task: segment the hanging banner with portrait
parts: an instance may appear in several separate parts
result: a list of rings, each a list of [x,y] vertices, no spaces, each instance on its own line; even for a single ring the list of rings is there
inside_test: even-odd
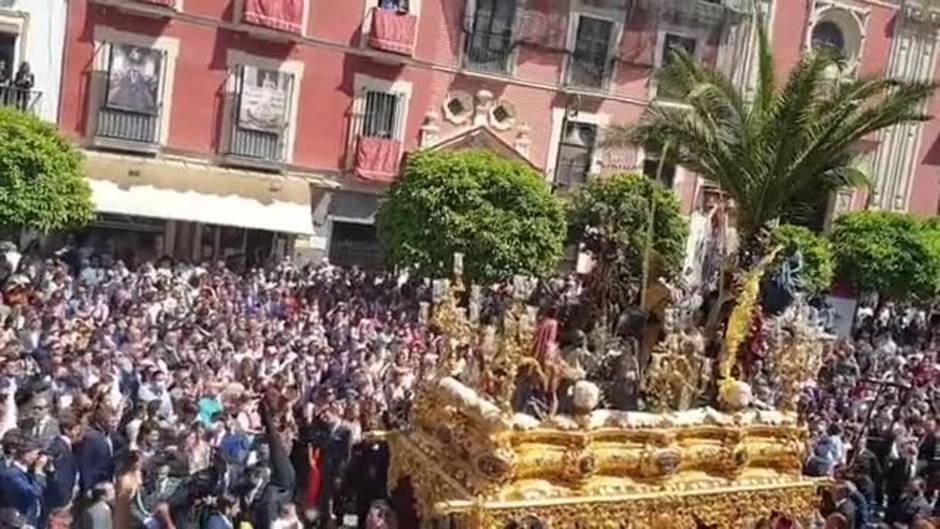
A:
[[[120,109],[138,113],[155,115],[159,112],[160,98],[159,93],[164,61],[164,52],[161,50],[127,44],[111,43],[111,50],[106,102],[108,107]]]
[[[292,86],[293,76],[287,73],[270,70],[265,70],[250,66],[243,66],[241,74],[241,89],[238,119],[239,126],[243,128],[267,132],[279,133],[286,127],[288,108]]]

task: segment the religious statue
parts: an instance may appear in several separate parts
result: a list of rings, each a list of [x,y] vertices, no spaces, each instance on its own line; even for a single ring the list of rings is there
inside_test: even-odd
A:
[[[781,314],[796,300],[801,296],[802,283],[801,276],[803,265],[803,259],[801,251],[797,249],[788,257],[783,259],[776,271],[769,277],[764,286],[762,305],[766,312],[773,315]]]
[[[568,377],[572,374],[569,367],[562,357],[559,351],[557,338],[558,332],[558,322],[553,316],[546,316],[540,323],[536,331],[534,339],[529,352],[529,359],[535,363],[531,367],[541,380],[542,389],[548,399],[549,414],[554,415],[558,409],[558,391],[564,378]]]

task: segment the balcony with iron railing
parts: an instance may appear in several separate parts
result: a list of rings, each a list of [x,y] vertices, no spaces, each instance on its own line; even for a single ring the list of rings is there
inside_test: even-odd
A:
[[[407,56],[413,56],[416,38],[418,17],[413,14],[392,9],[374,8],[372,14],[371,26],[368,40],[369,46],[374,49]]]
[[[95,133],[95,141],[98,146],[127,150],[151,152],[156,152],[160,151],[159,138],[160,112],[153,114],[135,112],[103,105],[98,109]]]
[[[304,16],[307,6],[307,0],[237,0],[235,5],[240,7],[240,21],[248,28],[256,28],[252,31],[260,36],[274,37],[278,34],[290,36],[302,35],[304,31]]]
[[[12,107],[25,112],[33,112],[38,111],[40,101],[43,93],[40,91],[10,86],[0,86],[0,105],[7,107]]]
[[[257,130],[240,126],[236,118],[232,125],[227,147],[223,153],[225,165],[245,167],[270,171],[282,171],[285,165],[285,139],[287,135],[286,130],[278,131]]]

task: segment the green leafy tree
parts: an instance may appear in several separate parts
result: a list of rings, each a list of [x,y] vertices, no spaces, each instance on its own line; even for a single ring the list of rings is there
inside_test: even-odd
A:
[[[671,278],[681,272],[688,230],[687,223],[681,214],[678,200],[672,192],[653,180],[637,173],[622,173],[593,179],[578,189],[571,199],[569,224],[571,240],[581,242],[583,250],[591,255],[595,262],[591,280],[591,298],[596,310],[609,317],[633,302],[642,285],[645,267],[655,264],[658,274]],[[647,263],[647,248],[651,253]]]
[[[772,231],[772,245],[779,245],[782,249],[781,256],[788,257],[798,250],[803,257],[803,266],[799,274],[803,292],[811,296],[825,291],[831,284],[834,276],[833,254],[829,241],[803,226],[791,225],[781,225]]]
[[[566,226],[563,204],[551,192],[542,175],[527,165],[484,150],[466,150],[447,152],[419,152],[409,157],[400,177],[391,187],[378,213],[378,233],[386,256],[392,264],[416,268],[422,273],[433,276],[449,275],[453,252],[465,253],[465,274],[472,280],[487,281],[502,280],[517,274],[543,276],[553,272],[563,252]]]
[[[9,234],[23,228],[29,228],[45,233],[83,225],[94,217],[95,212],[90,189],[83,176],[81,154],[49,124],[32,115],[8,108],[0,108],[0,229]]]
[[[866,211],[846,214],[836,220],[831,237],[836,263],[837,278],[865,293],[876,293],[889,298],[901,299],[911,297],[925,299],[940,295],[940,227],[937,223],[908,214],[885,212]]]
[[[858,141],[889,126],[928,119],[923,109],[934,88],[932,84],[899,81],[877,77],[833,76],[843,65],[840,59],[828,52],[808,52],[790,71],[787,80],[779,81],[774,71],[774,58],[763,27],[759,23],[758,72],[754,94],[746,94],[728,75],[710,66],[698,64],[687,52],[676,51],[669,66],[657,72],[659,89],[680,104],[649,106],[639,124],[614,127],[606,134],[608,146],[626,143],[646,146],[657,145],[684,166],[715,183],[735,201],[738,230],[745,250],[761,250],[762,233],[774,220],[806,222],[833,190],[866,182],[865,176],[858,168]]]

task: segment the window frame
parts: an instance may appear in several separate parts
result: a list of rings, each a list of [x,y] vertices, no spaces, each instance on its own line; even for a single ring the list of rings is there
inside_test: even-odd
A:
[[[552,174],[552,184],[554,188],[561,188],[570,190],[586,183],[591,175],[595,173],[595,161],[598,149],[598,142],[600,131],[598,124],[585,121],[578,120],[576,115],[573,119],[566,116],[562,119],[561,132],[557,145],[557,150],[555,154],[555,161]],[[559,182],[558,175],[563,149],[565,145],[564,139],[567,131],[568,125],[572,123],[579,127],[589,127],[593,129],[593,138],[591,144],[586,148],[587,154],[587,164],[584,175],[579,182],[573,184],[570,180],[564,183]]]
[[[565,120],[570,120],[595,125],[598,131],[594,150],[591,160],[590,174],[594,174],[602,172],[601,157],[602,149],[597,147],[603,139],[603,132],[612,121],[610,114],[600,112],[596,113],[581,111],[574,117],[569,117],[567,109],[563,107],[553,107],[552,112],[552,127],[549,139],[549,147],[546,159],[545,170],[545,178],[550,183],[554,182],[558,157],[559,153]]]
[[[654,60],[654,71],[661,69],[664,65],[666,55],[666,51],[665,47],[668,36],[672,35],[695,40],[696,44],[695,51],[693,55],[697,63],[701,64],[703,60],[705,48],[707,45],[709,33],[708,29],[695,29],[681,26],[669,25],[662,25],[657,32],[657,39]],[[657,100],[664,101],[668,104],[669,100],[663,100],[659,98],[658,89],[658,84],[655,80],[655,76],[652,75],[650,85],[650,100]]]
[[[363,137],[389,139],[401,141],[404,135],[401,123],[402,121],[403,94],[399,92],[390,92],[366,87],[362,94],[365,99],[362,111],[362,120],[358,136]],[[370,118],[370,103],[379,104],[378,98],[384,98],[386,104],[391,102],[392,106],[388,115],[384,119]],[[387,135],[375,134],[381,128]],[[366,128],[373,128],[372,133],[366,134]],[[373,109],[377,113],[380,109]]]
[[[363,4],[362,29],[360,33],[359,42],[359,48],[364,49],[369,48],[368,42],[371,35],[372,20],[374,11],[379,8],[380,0],[365,0]],[[407,0],[409,5],[407,14],[414,16],[418,19],[419,23],[416,27],[415,42],[418,43],[418,34],[420,31],[420,17],[422,0]]]
[[[366,101],[365,96],[366,91],[374,91],[400,95],[398,129],[394,138],[402,144],[402,151],[406,142],[410,103],[413,91],[413,86],[411,82],[399,79],[392,81],[376,78],[365,74],[355,73],[353,82],[354,94],[349,120],[347,143],[346,170],[352,170],[354,166],[358,139],[362,131]]]
[[[581,6],[579,2],[575,2],[569,16],[568,32],[566,42],[566,54],[562,69],[560,82],[563,86],[578,90],[601,92],[609,92],[613,85],[613,81],[616,77],[618,65],[615,59],[622,40],[624,28],[623,21],[617,18],[614,13],[605,10],[591,9]],[[578,36],[581,20],[586,17],[611,23],[611,30],[607,50],[607,56],[605,60],[605,70],[602,76],[601,86],[595,87],[573,84],[571,80],[572,68],[574,61],[574,54],[577,48]],[[580,10],[575,12],[575,6]]]
[[[241,87],[241,76],[236,73],[245,66],[292,75],[292,87],[287,112],[285,129],[281,135],[282,149],[282,159],[276,162],[284,165],[293,163],[299,115],[299,102],[305,64],[301,61],[283,61],[249,53],[240,50],[230,49],[226,57],[227,75],[223,101],[222,132],[217,150],[219,155],[223,157],[236,156],[239,160],[243,157],[229,153],[234,127],[238,126],[237,117]]]
[[[164,35],[154,36],[118,30],[109,26],[97,25],[94,29],[94,46],[93,69],[95,76],[88,92],[88,99],[85,137],[93,143],[97,137],[99,111],[106,107],[107,87],[112,44],[124,44],[162,50],[165,53],[163,71],[159,93],[161,103],[157,124],[158,130],[152,145],[163,147],[168,143],[172,113],[173,93],[175,86],[175,76],[180,44],[179,38]]]
[[[508,50],[505,69],[501,70],[490,69],[473,65],[468,61],[470,43],[475,33],[473,30],[476,24],[476,19],[480,0],[465,0],[464,13],[459,61],[460,69],[477,74],[510,77],[514,76],[516,72],[518,52],[515,43],[518,33],[518,28],[525,0],[512,0],[514,4],[512,9],[513,17],[509,25]]]

